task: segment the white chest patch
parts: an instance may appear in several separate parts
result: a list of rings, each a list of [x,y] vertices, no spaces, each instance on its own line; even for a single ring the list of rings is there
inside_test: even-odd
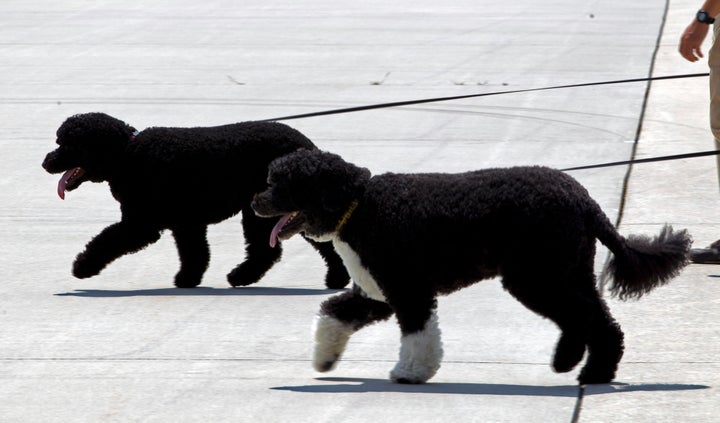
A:
[[[360,258],[354,250],[346,243],[335,237],[333,244],[338,254],[342,259],[345,266],[352,279],[362,290],[369,298],[379,301],[386,302],[386,299],[377,283],[367,269],[362,264]]]

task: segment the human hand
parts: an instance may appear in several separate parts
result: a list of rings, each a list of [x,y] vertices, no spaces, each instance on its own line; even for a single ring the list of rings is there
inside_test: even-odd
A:
[[[687,60],[691,62],[695,62],[704,57],[701,48],[703,42],[709,30],[709,25],[698,22],[694,20],[684,31],[681,37],[678,52]]]

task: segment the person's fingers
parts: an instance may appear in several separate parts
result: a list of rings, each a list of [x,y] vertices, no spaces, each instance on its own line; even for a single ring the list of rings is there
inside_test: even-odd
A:
[[[700,60],[699,59],[694,52],[695,51],[691,48],[686,47],[681,44],[679,51],[682,57],[691,62],[696,62],[694,61]],[[699,51],[699,57],[702,57],[702,53],[703,52]]]
[[[691,62],[695,62],[704,57],[702,50],[701,45],[699,44],[684,42],[686,40],[682,40],[678,49],[679,53],[686,59]]]

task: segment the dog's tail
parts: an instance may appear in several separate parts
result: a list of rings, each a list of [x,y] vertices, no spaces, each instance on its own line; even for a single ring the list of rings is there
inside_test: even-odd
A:
[[[688,264],[688,252],[693,241],[686,230],[674,231],[670,225],[665,225],[657,236],[653,237],[642,235],[630,235],[626,238],[621,236],[604,214],[600,212],[602,222],[596,222],[596,236],[603,244],[609,248],[613,255],[601,277],[602,284],[611,278],[613,282],[609,291],[621,299],[638,298],[657,287],[665,284],[680,273],[683,268]]]

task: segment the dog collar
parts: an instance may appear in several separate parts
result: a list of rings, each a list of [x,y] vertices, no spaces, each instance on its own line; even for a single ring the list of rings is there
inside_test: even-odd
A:
[[[335,231],[337,233],[339,233],[343,228],[357,207],[359,203],[358,199],[354,199],[351,203],[348,209],[341,218],[336,226]]]

